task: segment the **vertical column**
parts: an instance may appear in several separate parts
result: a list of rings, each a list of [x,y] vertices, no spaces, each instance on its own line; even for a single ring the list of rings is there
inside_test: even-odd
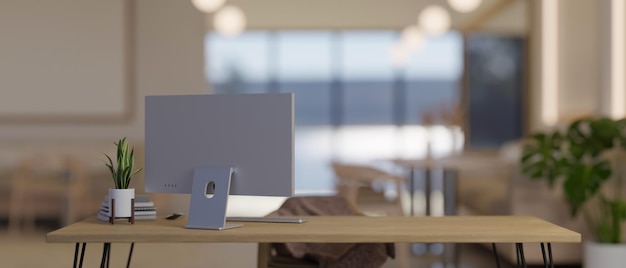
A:
[[[557,123],[559,115],[559,56],[559,4],[558,0],[541,0],[541,7],[541,67],[542,71],[541,78],[541,120],[544,125],[553,125]]]
[[[626,3],[622,0],[605,0],[598,1],[599,11],[598,29],[600,29],[600,42],[599,51],[601,78],[597,111],[599,114],[613,118],[623,118],[626,114],[626,95],[625,74],[626,76],[625,57],[626,42],[625,23]]]
[[[611,55],[610,58],[610,73],[611,77],[610,82],[610,117],[616,119],[624,117],[626,109],[625,104],[626,100],[625,87],[625,42],[625,9],[626,5],[624,0],[611,0],[610,5],[610,48]]]
[[[602,68],[606,66],[602,61],[601,56],[606,42],[602,38],[605,28],[602,24],[603,15],[601,15],[602,7],[608,0],[591,1],[583,0],[569,0],[565,1],[559,1],[558,10],[559,23],[557,32],[558,36],[558,80],[559,121],[561,127],[580,117],[593,116],[598,114],[599,101],[601,97],[601,90],[604,80]]]

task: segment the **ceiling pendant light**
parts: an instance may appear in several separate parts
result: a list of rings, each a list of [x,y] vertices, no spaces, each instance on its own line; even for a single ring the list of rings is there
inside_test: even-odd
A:
[[[408,63],[411,54],[410,49],[408,49],[404,43],[405,42],[397,42],[392,46],[390,52],[389,50],[389,55],[391,63],[393,67],[400,68],[405,67]]]
[[[210,13],[215,11],[220,8],[224,4],[226,0],[191,0],[192,4],[199,10],[206,13]]]
[[[448,0],[449,5],[450,5],[455,11],[463,13],[467,13],[471,12],[475,10],[481,5],[482,1],[483,0]]]
[[[402,33],[401,34],[401,39],[402,41],[409,49],[414,50],[418,49],[422,47],[424,42],[424,38],[422,32],[419,28],[419,27],[415,25],[411,25],[403,29]]]
[[[213,23],[215,28],[218,33],[222,35],[231,37],[236,36],[243,32],[246,27],[246,19],[245,15],[241,9],[235,6],[226,6],[218,11],[215,15]]]
[[[447,10],[440,6],[436,5],[432,5],[423,9],[418,18],[418,24],[422,30],[423,29],[425,33],[434,36],[443,34],[449,30],[451,25],[451,20],[450,15]]]

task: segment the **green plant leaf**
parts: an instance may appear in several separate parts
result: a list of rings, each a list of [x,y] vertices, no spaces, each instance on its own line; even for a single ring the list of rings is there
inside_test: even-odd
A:
[[[592,213],[585,213],[585,218],[594,236],[598,241],[612,243],[621,241],[621,225],[626,219],[626,199],[624,191],[611,191],[610,200],[603,196],[602,189],[606,182],[615,177],[619,181],[616,189],[623,188],[623,175],[618,172],[614,172],[611,161],[624,161],[613,159],[609,161],[606,157],[610,155],[605,153],[618,148],[626,149],[626,119],[616,120],[605,118],[585,118],[572,122],[565,132],[554,131],[534,133],[525,144],[520,158],[521,172],[532,178],[545,180],[551,186],[560,181],[564,191],[565,198],[569,205],[572,216],[578,215],[583,210],[591,210]],[[622,166],[626,163],[618,162],[617,166]],[[589,202],[597,198],[598,202]],[[586,208],[590,204],[595,204],[590,208]]]
[[[106,164],[110,171],[114,181],[115,187],[119,189],[125,189],[129,187],[132,176],[133,176],[143,169],[138,169],[133,172],[134,164],[135,163],[134,156],[134,148],[131,149],[125,137],[115,142],[116,147],[116,156],[115,167],[113,160],[109,156],[105,154],[108,160]]]

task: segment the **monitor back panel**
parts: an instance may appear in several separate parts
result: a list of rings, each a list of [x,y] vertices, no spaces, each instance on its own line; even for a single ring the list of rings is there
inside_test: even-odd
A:
[[[237,195],[287,196],[293,195],[294,160],[293,162],[294,98],[292,93],[274,94],[191,95],[171,96],[146,96],[145,133],[145,143],[146,156],[145,173],[146,179],[145,188],[147,192],[191,193],[194,167],[210,167],[231,166],[236,168],[229,193]]]

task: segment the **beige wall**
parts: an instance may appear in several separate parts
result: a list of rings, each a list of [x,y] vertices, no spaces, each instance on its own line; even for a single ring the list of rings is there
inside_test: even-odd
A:
[[[0,117],[21,115],[42,117],[40,116],[71,114],[94,115],[99,114],[122,117],[125,106],[124,98],[125,48],[125,5],[123,0],[97,1],[66,0],[62,1],[14,0],[3,0],[0,10],[0,31],[2,38],[0,49]]]
[[[207,88],[203,77],[203,46],[206,17],[192,7],[190,1],[148,0],[134,0],[134,49],[131,55],[135,61],[133,71],[135,94],[132,116],[127,123],[65,123],[61,124],[49,123],[0,123],[0,140],[24,139],[29,140],[103,140],[110,141],[121,136],[127,136],[134,140],[143,140],[143,96],[154,94],[184,94],[205,93]],[[433,0],[417,1],[399,0],[393,4],[383,1],[368,0],[330,1],[304,1],[272,0],[265,2],[250,0],[233,0],[228,3],[240,5],[248,15],[251,28],[313,28],[399,28],[414,22],[421,7],[429,3],[440,3]],[[523,24],[507,15],[488,23],[499,26],[499,31],[520,31]],[[68,52],[64,60],[55,60],[54,68],[67,70],[74,61],[83,60]],[[2,20],[13,33],[19,32],[21,16],[13,16]],[[81,0],[68,0],[63,2],[65,8],[84,9],[90,7]],[[9,3],[17,8],[27,9],[33,1],[0,0],[3,5]],[[73,33],[68,29],[59,27],[47,31],[60,36],[66,36]],[[113,11],[120,2],[95,1],[91,4],[104,5]],[[101,59],[121,57],[122,52],[116,49],[105,55],[101,55]],[[454,22],[457,26],[470,17],[456,14]],[[65,98],[78,102],[93,102],[92,99],[82,101],[73,94],[68,94]],[[90,12],[85,12],[85,21],[91,21]],[[482,8],[486,8],[496,0],[488,0]],[[31,50],[33,55],[39,53],[45,55],[45,51]],[[84,4],[72,7],[72,1],[78,1]],[[77,14],[76,10],[64,10],[65,13]],[[110,30],[118,26],[113,25],[106,28]],[[65,90],[57,86],[56,91]],[[94,107],[83,107],[86,111]],[[99,105],[109,101],[104,99]],[[47,19],[55,19],[53,15]],[[44,102],[46,98],[38,98]]]
[[[609,51],[610,47],[609,22],[607,18],[610,2],[606,0],[599,1],[577,0],[560,0],[559,5],[559,24],[560,32],[558,40],[559,73],[558,77],[559,89],[559,118],[562,123],[584,115],[595,115],[606,114],[609,106],[609,100],[606,95],[609,85],[610,56]],[[531,40],[530,71],[531,75],[530,86],[530,100],[532,105],[529,109],[530,118],[529,123],[531,131],[545,128],[541,120],[541,89],[542,73],[541,62],[542,58],[541,45],[541,0],[533,0],[535,18],[532,22],[532,30],[534,34]]]
[[[112,141],[121,136],[127,136],[134,140],[143,140],[144,95],[157,94],[197,94],[206,92],[205,82],[203,76],[204,61],[203,57],[204,27],[203,15],[194,8],[189,1],[153,0],[135,0],[134,22],[135,26],[135,48],[133,54],[135,61],[135,86],[136,90],[135,103],[133,107],[133,115],[129,122],[109,124],[87,123],[74,124],[70,123],[57,124],[37,123],[0,124],[0,140],[24,139],[33,140],[102,140]],[[65,61],[57,61],[54,68],[64,68]],[[62,36],[65,28],[59,28],[55,30]],[[19,27],[17,20],[13,27]],[[17,5],[21,2],[10,1]],[[72,58],[72,53],[66,56]]]
[[[189,1],[147,0],[135,0],[135,28],[134,72],[136,95],[132,118],[127,123],[107,124],[86,123],[76,124],[67,123],[63,124],[0,124],[0,140],[15,139],[54,139],[85,140],[102,139],[110,141],[120,136],[127,136],[138,141],[143,138],[143,96],[153,94],[186,94],[207,92],[203,76],[203,37],[211,16],[205,16],[193,8]],[[560,115],[564,118],[589,113],[600,113],[607,102],[601,89],[606,87],[607,56],[602,51],[607,49],[606,21],[602,8],[608,1],[567,0],[561,2],[560,17],[561,33],[559,37],[560,77]],[[427,4],[441,2],[432,0],[417,1],[399,0],[391,4],[387,1],[357,0],[333,1],[329,0],[311,1],[270,0],[266,1],[244,0],[233,0],[228,2],[240,6],[247,13],[250,28],[399,28],[414,22],[420,9]],[[530,130],[541,128],[540,111],[541,54],[540,45],[540,20],[536,18],[531,21],[536,36],[531,41],[530,70],[532,77],[530,84]],[[525,10],[529,1],[516,1],[513,5],[487,22],[481,30],[507,33],[526,33]],[[455,28],[471,20],[471,16],[455,14],[454,22]],[[498,0],[488,0],[474,16],[482,13]],[[23,5],[27,6],[26,2],[11,0],[0,0],[2,4]],[[540,0],[533,0],[537,9],[533,13],[539,14]],[[65,61],[57,61],[57,68],[64,68]],[[62,37],[64,29],[60,27],[57,31]],[[17,20],[13,25],[20,25]],[[20,29],[16,26],[10,29]]]
[[[127,123],[111,124],[27,124],[0,124],[0,140],[13,139],[73,139],[88,140],[97,139],[112,140],[119,136],[127,136],[140,141],[143,137],[143,96],[153,94],[186,94],[207,92],[203,76],[203,39],[207,18],[193,8],[189,1],[145,0],[136,0],[135,21],[135,74],[136,102],[131,120]],[[600,50],[608,48],[605,37],[600,36],[604,26],[600,1],[569,0],[561,2],[560,24],[563,31],[559,37],[560,45],[560,111],[562,118],[579,114],[600,112],[604,106],[600,91],[606,79],[601,76],[604,65]],[[413,22],[423,5],[437,1],[417,1],[399,0],[397,4],[391,5],[387,2],[370,0],[322,1],[307,1],[271,0],[262,2],[251,0],[233,0],[228,3],[240,5],[248,15],[251,28],[275,28],[279,27],[300,28],[399,28]],[[529,107],[531,130],[541,127],[539,113],[541,72],[539,38],[533,38],[532,42],[531,69],[532,76],[530,101],[535,106]],[[518,1],[514,5],[488,22],[485,30],[491,29],[497,32],[525,32],[524,1]],[[466,15],[460,15],[453,20],[456,27],[471,19]],[[536,33],[540,32],[540,20],[532,20]],[[482,12],[496,1],[490,0],[481,7]],[[64,61],[60,61],[57,68],[63,68]],[[9,1],[14,4],[20,1]]]
[[[203,14],[197,11],[189,1],[154,0],[131,0],[135,9],[132,18],[134,43],[131,55],[134,61],[132,68],[134,91],[132,116],[128,122],[114,123],[98,123],[94,122],[76,123],[0,123],[0,169],[16,164],[23,154],[30,155],[31,150],[48,155],[57,156],[65,152],[79,155],[85,163],[96,170],[106,171],[101,159],[103,153],[110,153],[114,149],[113,142],[123,136],[129,137],[132,143],[139,150],[138,161],[139,167],[143,161],[142,153],[144,134],[144,96],[149,95],[178,94],[199,94],[206,93],[204,74],[204,25]],[[80,53],[75,54],[67,53],[68,60],[59,60],[52,63],[57,68],[67,68],[73,57],[80,57]],[[14,22],[9,22],[18,30],[20,16],[13,16]],[[66,28],[58,28],[53,31],[60,36],[66,35]],[[72,94],[63,97],[79,102],[83,101]],[[133,183],[141,184],[142,178],[142,172]],[[10,0],[15,6],[23,2]],[[175,206],[169,210],[184,210]],[[1,7],[8,0],[0,0]],[[108,0],[96,0],[101,4]],[[70,2],[84,0],[68,0]],[[112,57],[122,55],[106,55]],[[168,211],[163,207],[162,212]],[[4,90],[0,94],[7,94]],[[33,53],[42,53],[40,50]]]
[[[565,119],[584,114],[593,114],[597,112],[602,83],[601,76],[602,65],[601,52],[603,46],[602,33],[601,6],[600,1],[576,0],[560,1],[560,13],[559,21],[560,33],[559,40],[560,92],[559,96],[560,102],[559,113],[561,118]]]

